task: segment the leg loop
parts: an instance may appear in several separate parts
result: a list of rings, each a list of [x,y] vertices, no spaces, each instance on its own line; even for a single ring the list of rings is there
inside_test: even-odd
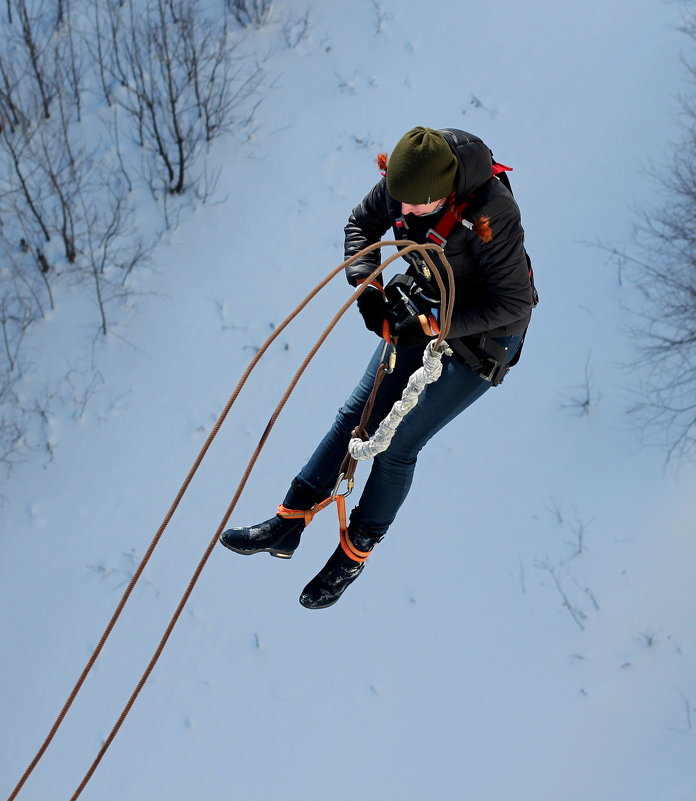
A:
[[[327,507],[334,500],[331,496],[314,505],[309,510],[300,510],[290,509],[281,504],[277,505],[277,514],[281,517],[287,519],[304,519],[305,526],[309,525],[317,513]]]
[[[370,555],[370,551],[359,551],[352,542],[349,533],[347,529],[341,529],[340,534],[340,544],[344,554],[353,561],[361,564],[365,562]]]
[[[276,513],[281,517],[287,519],[303,519],[306,527],[311,522],[316,514],[328,506],[332,501],[336,501],[339,524],[339,532],[340,544],[343,551],[353,562],[364,563],[368,558],[370,551],[363,551],[359,549],[352,543],[348,530],[345,495],[337,495],[329,497],[307,510],[292,510],[279,503]]]

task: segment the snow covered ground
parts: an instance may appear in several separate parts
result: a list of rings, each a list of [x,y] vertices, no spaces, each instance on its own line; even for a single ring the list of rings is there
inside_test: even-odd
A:
[[[634,206],[649,202],[655,188],[647,167],[663,162],[676,132],[681,6],[656,0],[560,2],[420,3],[390,0],[313,3],[309,34],[293,49],[279,46],[281,16],[308,6],[277,2],[276,23],[257,33],[275,75],[251,141],[220,141],[212,155],[222,170],[216,203],[201,206],[158,246],[152,270],[141,274],[136,312],[93,350],[100,376],[82,412],[50,417],[52,458],[36,457],[17,467],[2,488],[0,585],[2,617],[0,793],[8,794],[38,748],[108,620],[126,583],[253,351],[317,281],[342,259],[342,229],[349,211],[379,177],[373,158],[416,124],[459,127],[480,134],[512,172],[541,296],[520,367],[423,451],[414,488],[392,531],[336,608],[312,613],[297,604],[299,592],[335,547],[336,522],[331,510],[316,519],[292,561],[240,556],[216,549],[151,679],[82,797],[95,801],[231,801],[423,801],[434,798],[491,801],[694,801],[696,797],[696,600],[693,592],[695,476],[691,467],[665,469],[663,452],[641,447],[627,415],[633,376],[622,367],[632,354],[624,306],[631,298],[594,242],[629,248]],[[124,705],[228,503],[273,408],[302,358],[347,294],[340,276],[279,340],[256,371],[211,449],[100,659],[53,744],[19,797],[28,801],[69,799]],[[267,518],[358,376],[375,342],[351,309],[305,375],[276,427],[232,519],[236,524]],[[39,382],[91,367],[89,316],[67,297],[32,336]],[[586,400],[586,364],[590,370],[589,414],[578,407]]]

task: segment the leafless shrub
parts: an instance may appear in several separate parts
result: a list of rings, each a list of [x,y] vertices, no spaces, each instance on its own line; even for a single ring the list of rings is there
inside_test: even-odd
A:
[[[692,733],[694,728],[693,713],[696,712],[696,707],[692,706],[691,702],[687,696],[679,689],[679,697],[680,695],[684,716],[684,720],[685,726],[684,730],[688,733]]]
[[[14,382],[9,375],[1,375],[0,380],[0,464],[7,472],[12,467],[21,451],[25,433],[25,427],[22,415],[18,412],[16,398],[14,391]],[[11,409],[12,414],[8,413]]]
[[[192,188],[187,204],[205,200],[214,189],[215,177],[203,158],[211,143],[223,133],[247,127],[253,118],[264,73],[262,66],[227,28],[234,24],[224,5],[217,13],[200,0],[6,0],[1,9],[0,60],[0,371],[0,463],[11,463],[11,455],[28,446],[28,428],[45,425],[48,405],[19,400],[16,383],[29,372],[22,349],[31,326],[53,307],[57,283],[68,281],[95,302],[98,331],[105,335],[116,321],[115,305],[127,301],[131,291],[127,277],[145,260],[159,231],[136,232],[131,196],[144,184],[161,203],[165,225],[177,219],[183,193]],[[270,0],[234,4],[239,25],[260,26],[270,15]],[[101,98],[108,106],[86,118],[86,98]]]
[[[237,22],[243,27],[254,27],[259,28],[268,21],[274,0],[228,0],[228,8]]]
[[[14,5],[19,26],[13,28],[18,46],[15,51],[21,60],[19,67],[21,76],[33,78],[31,83],[42,114],[47,120],[51,114],[51,104],[59,86],[53,75],[50,65],[51,48],[50,41],[56,21],[50,19],[48,4],[36,3],[30,5],[30,0],[10,0]]]
[[[584,416],[589,415],[592,409],[598,404],[601,399],[601,394],[596,391],[594,385],[594,380],[590,362],[590,354],[588,354],[585,365],[583,382],[572,389],[570,394],[565,402],[561,404],[561,408],[573,410],[578,416]]]
[[[623,279],[629,281],[637,289],[638,299],[634,309],[637,321],[632,332],[638,354],[631,370],[637,381],[638,400],[632,411],[649,440],[656,438],[666,448],[668,457],[693,456],[696,449],[696,99],[693,88],[696,83],[696,65],[685,63],[692,89],[682,100],[682,143],[674,149],[673,162],[662,169],[656,179],[663,198],[656,209],[647,210],[638,218],[636,238],[638,256],[612,253]],[[692,15],[682,28],[694,43],[696,39],[696,15]]]
[[[84,246],[79,263],[80,275],[92,284],[99,313],[101,334],[106,334],[109,328],[107,309],[115,300],[125,301],[131,294],[126,285],[126,281],[132,270],[146,261],[152,246],[145,243],[133,230],[133,213],[125,197],[116,187],[108,203],[104,201],[100,206],[90,207],[83,201],[82,213],[89,235],[85,237]]]
[[[585,630],[585,623],[587,616],[583,610],[578,605],[573,602],[565,589],[558,571],[557,567],[547,560],[537,566],[547,573],[551,578],[562,600],[562,604],[569,614],[575,623],[581,630]]]
[[[30,298],[23,294],[15,287],[13,292],[5,292],[0,300],[0,324],[2,332],[2,358],[0,362],[4,368],[3,376],[8,377],[14,373],[19,362],[19,352],[26,330],[36,319],[35,307]]]
[[[198,0],[160,0],[142,9],[131,0],[126,0],[117,9],[111,0],[109,8],[108,28],[111,33],[111,46],[101,54],[100,74],[107,98],[120,106],[130,118],[132,138],[152,157],[145,171],[150,188],[157,194],[163,189],[174,196],[195,184],[197,158],[219,134],[248,125],[256,107],[250,102],[261,84],[263,73],[261,66],[244,55],[229,34],[225,17],[216,20],[206,16]]]
[[[288,48],[292,49],[296,48],[299,44],[307,35],[311,27],[310,11],[308,9],[305,13],[299,16],[288,15],[282,26],[282,34],[285,42]]]
[[[70,0],[32,4],[32,0],[8,0],[8,16],[0,43],[0,365],[3,378],[0,388],[0,463],[12,464],[12,455],[35,444],[51,445],[43,434],[47,406],[29,398],[20,399],[15,387],[28,370],[22,347],[30,327],[54,306],[54,284],[66,277],[95,290],[100,316],[100,330],[106,330],[105,307],[118,293],[104,291],[104,283],[114,273],[127,274],[136,259],[144,255],[144,249],[132,240],[126,224],[125,193],[114,199],[108,163],[102,173],[93,147],[86,146],[86,129],[80,125],[84,50],[74,35],[80,26],[72,24]],[[95,263],[109,259],[110,263],[94,281]],[[115,254],[128,254],[119,260]]]
[[[371,4],[373,7],[376,19],[376,34],[379,34],[383,32],[385,22],[390,19],[390,14],[384,10],[381,4],[378,0],[371,0]]]

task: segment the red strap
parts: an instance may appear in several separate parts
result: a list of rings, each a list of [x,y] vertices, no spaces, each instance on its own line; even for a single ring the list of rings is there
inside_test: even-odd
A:
[[[436,318],[431,315],[427,315],[427,322],[430,328],[432,336],[433,335],[439,336],[440,330],[439,324]]]
[[[509,171],[513,171],[513,168],[496,162],[494,162],[492,166],[492,176],[495,176],[502,172]]]
[[[469,203],[465,201],[453,208],[451,203],[448,203],[447,208],[435,227],[430,229],[426,235],[427,239],[444,248],[452,231],[457,224],[462,221],[464,213]],[[495,162],[493,162],[491,172],[492,177],[496,176],[500,173],[513,170],[512,167]],[[397,229],[403,233],[405,227],[403,218],[398,218],[395,222]]]
[[[448,238],[457,223],[463,219],[464,213],[469,204],[466,200],[453,209],[451,205],[448,206],[445,212],[434,229],[430,229],[427,234],[427,238],[444,248]],[[492,177],[496,176],[500,173],[513,170],[512,167],[495,162],[493,162],[491,172]]]
[[[382,337],[388,344],[392,344],[393,340],[392,339],[390,326],[389,321],[385,318],[382,325]]]
[[[453,208],[449,204],[434,229],[430,229],[426,235],[428,239],[444,248],[448,238],[457,223],[461,221],[464,212],[468,205],[466,201]]]

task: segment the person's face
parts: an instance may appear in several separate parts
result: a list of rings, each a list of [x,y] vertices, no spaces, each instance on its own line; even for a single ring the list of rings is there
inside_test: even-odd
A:
[[[444,203],[446,199],[442,198],[427,204],[416,204],[416,205],[404,203],[401,204],[403,215],[412,214],[416,216],[423,216],[437,211]]]

